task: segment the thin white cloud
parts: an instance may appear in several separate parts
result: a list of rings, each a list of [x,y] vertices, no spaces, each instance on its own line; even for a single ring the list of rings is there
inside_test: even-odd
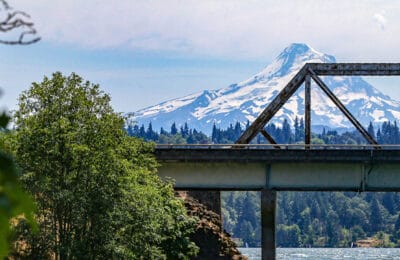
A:
[[[373,16],[374,21],[379,25],[380,29],[384,31],[387,23],[387,20],[385,16],[385,12],[381,13],[375,13]]]
[[[400,5],[395,1],[355,0],[351,1],[343,0],[331,1],[309,0],[296,1],[286,0],[229,0],[214,1],[210,0],[121,0],[117,1],[85,0],[56,1],[52,0],[19,0],[17,7],[31,13],[44,40],[62,43],[67,43],[88,48],[129,48],[142,50],[169,51],[185,54],[244,58],[269,57],[279,52],[283,47],[292,42],[305,42],[325,51],[345,57],[360,58],[378,59],[384,57],[391,59],[400,59],[400,53],[392,54],[400,44]],[[381,29],[385,29],[385,34],[377,35],[377,28],[371,25],[371,16]],[[386,7],[387,13],[380,12],[382,4]],[[394,25],[387,27],[388,20]]]

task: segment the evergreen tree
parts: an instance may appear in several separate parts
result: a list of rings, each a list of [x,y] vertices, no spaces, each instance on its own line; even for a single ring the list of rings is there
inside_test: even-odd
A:
[[[371,211],[370,220],[370,231],[372,232],[376,232],[381,230],[382,228],[383,219],[382,214],[379,203],[377,199],[378,198],[373,198],[371,202],[370,211]]]
[[[281,139],[283,144],[287,144],[292,143],[292,135],[291,128],[287,120],[288,119],[284,119],[284,121],[282,125],[282,135]]]
[[[400,144],[400,137],[399,126],[398,128],[397,123],[398,122],[394,121],[393,129],[391,135],[392,142],[390,143],[395,144]]]
[[[176,135],[178,132],[178,130],[176,126],[175,121],[171,126],[171,130],[170,131],[171,135]]]
[[[379,128],[376,135],[377,141],[379,144],[384,144],[384,140],[382,136],[381,131]]]
[[[250,127],[250,123],[248,119],[246,123],[245,129],[248,129]]]
[[[139,130],[139,132],[138,137],[141,138],[145,139],[146,137],[146,133],[144,125],[142,124]]]
[[[220,130],[216,127],[215,122],[213,125],[211,139],[213,143],[220,143]]]
[[[242,129],[240,123],[237,121],[234,128],[234,136],[235,142],[240,137],[242,133]]]
[[[184,127],[182,127],[180,128],[180,132],[182,136],[183,137],[185,138],[189,136],[189,128],[187,123],[185,121]]]
[[[376,141],[376,138],[374,128],[372,122],[370,122],[368,127],[367,131]]]
[[[168,132],[163,129],[165,128],[161,127],[160,130],[160,135],[168,135]]]
[[[294,142],[299,142],[304,141],[304,122],[302,117],[300,120],[300,122],[297,116],[295,119],[294,126],[295,133],[294,134]]]
[[[158,138],[158,134],[153,130],[152,123],[150,122],[147,129],[145,136],[145,140],[150,141],[156,141]]]

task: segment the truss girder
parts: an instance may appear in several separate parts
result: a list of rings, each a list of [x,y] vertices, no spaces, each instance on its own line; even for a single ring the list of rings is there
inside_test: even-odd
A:
[[[370,144],[378,144],[374,138],[370,135],[360,123],[348,110],[325,84],[319,76],[400,76],[400,63],[306,63],[300,70],[289,82],[248,128],[244,132],[236,142],[239,144],[245,144],[249,143],[260,133],[272,143],[275,143],[272,138],[264,129],[266,125],[279,110],[297,90],[301,85],[305,82],[305,144],[310,144],[311,130],[311,117],[310,113],[311,107],[311,94],[310,79],[312,78],[322,90],[351,122]]]

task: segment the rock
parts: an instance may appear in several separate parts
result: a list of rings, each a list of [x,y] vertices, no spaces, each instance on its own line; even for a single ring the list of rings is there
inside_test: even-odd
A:
[[[220,215],[212,211],[192,197],[188,196],[186,192],[178,192],[178,196],[182,198],[183,200],[189,216],[195,217],[199,219],[195,232],[191,237],[192,241],[201,249],[197,257],[192,259],[224,259],[244,260],[248,258],[240,253],[235,242],[231,238],[230,234],[223,230]]]

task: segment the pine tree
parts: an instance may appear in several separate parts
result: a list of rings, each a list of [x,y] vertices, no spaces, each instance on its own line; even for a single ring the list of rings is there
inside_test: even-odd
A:
[[[234,128],[234,137],[235,141],[240,137],[242,133],[242,129],[240,123],[237,121]]]
[[[376,138],[374,128],[372,122],[370,121],[367,132],[376,140]]]
[[[152,123],[150,122],[147,129],[145,136],[146,141],[147,140],[156,141],[158,138],[158,134],[153,130]]]
[[[160,130],[160,135],[168,135],[168,132],[163,129],[165,128],[161,127]]]
[[[299,140],[304,141],[305,131],[305,127],[303,118],[301,118],[300,121],[299,129],[300,133],[300,137],[301,139]]]
[[[282,143],[287,144],[291,143],[292,139],[292,134],[290,126],[287,120],[288,119],[284,119],[284,121],[282,127]]]
[[[170,130],[171,135],[176,135],[178,132],[178,130],[176,126],[175,121],[171,126],[171,132]]]
[[[370,229],[372,232],[376,232],[381,230],[382,228],[383,219],[379,203],[376,197],[374,197],[371,202],[370,211],[371,209],[370,222]]]
[[[185,122],[183,129],[182,135],[183,137],[187,137],[189,134],[189,128],[187,122]]]
[[[395,120],[394,123],[392,135],[392,144],[400,144],[400,137],[399,126],[398,128],[397,123]]]
[[[246,123],[245,129],[248,129],[250,127],[250,123],[248,119]]]
[[[219,128],[218,130],[216,126],[214,122],[213,126],[211,140],[214,143],[219,143]]]
[[[145,138],[146,137],[146,133],[144,125],[142,124],[139,130],[139,134],[138,137],[141,138]]]
[[[384,144],[384,141],[381,133],[381,129],[379,128],[376,135],[377,141],[379,144]]]
[[[294,124],[295,136],[294,141],[296,142],[300,141],[299,125],[299,120],[297,116],[295,118]]]

